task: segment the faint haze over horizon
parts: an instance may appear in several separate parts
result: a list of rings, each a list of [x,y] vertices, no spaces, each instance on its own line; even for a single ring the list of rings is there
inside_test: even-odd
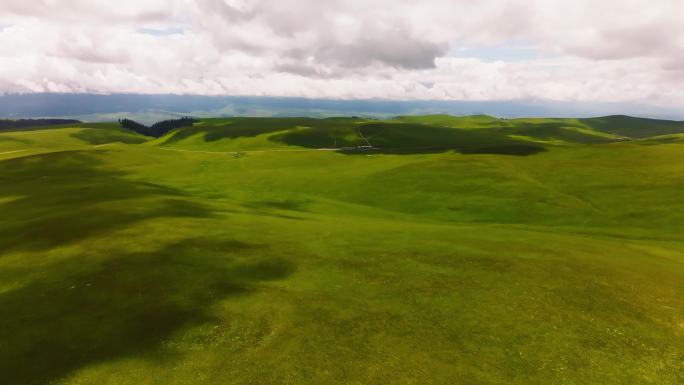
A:
[[[468,103],[482,103],[483,112],[499,116],[502,109],[521,108],[519,115],[546,115],[566,111],[581,115],[623,114],[684,119],[684,28],[680,28],[684,0],[480,0],[367,1],[357,0],[117,0],[3,0],[0,4],[0,94],[29,93],[118,94],[168,94],[245,97],[264,97],[260,102],[249,101],[252,111],[277,114],[268,98],[299,98],[303,100],[361,100],[371,107],[370,101],[396,100],[406,104],[406,111],[470,112]],[[215,105],[201,111],[230,112],[230,108],[247,108],[243,106]],[[304,107],[292,104],[293,113]]]
[[[684,111],[675,111],[655,106],[621,103],[589,103],[538,101],[482,101],[355,99],[323,99],[288,97],[180,95],[119,94],[81,94],[30,93],[0,95],[0,118],[74,118],[86,121],[113,121],[124,116],[149,123],[167,118],[186,116],[209,117],[247,116],[252,117],[312,117],[357,116],[373,118],[385,118],[403,115],[447,114],[459,116],[483,114],[501,118],[536,117],[583,118],[616,115],[629,115],[637,117],[677,120],[684,120]]]

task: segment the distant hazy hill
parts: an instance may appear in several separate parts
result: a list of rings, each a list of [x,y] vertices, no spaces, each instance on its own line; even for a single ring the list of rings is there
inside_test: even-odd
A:
[[[20,94],[0,95],[0,118],[68,117],[88,121],[114,121],[124,116],[148,124],[161,120],[185,116],[206,117],[253,116],[268,117],[282,117],[305,116],[310,117],[357,116],[384,118],[400,115],[446,114],[455,115],[475,115],[482,114],[512,118],[529,116],[542,117],[573,117],[584,118],[628,113],[632,115],[666,119],[684,119],[684,112],[650,106],[618,103],[583,103],[536,101],[407,101],[385,100],[339,100],[271,97],[226,96],[117,94],[111,95],[73,94],[48,94]]]

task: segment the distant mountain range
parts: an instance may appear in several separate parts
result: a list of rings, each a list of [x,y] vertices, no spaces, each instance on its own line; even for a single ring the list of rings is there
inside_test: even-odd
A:
[[[12,94],[0,95],[0,118],[69,118],[87,121],[112,121],[124,116],[148,123],[159,120],[189,115],[200,117],[219,117],[242,116],[277,117],[293,116],[316,117],[345,116],[389,117],[399,115],[438,114],[464,115],[485,114],[504,118],[525,117],[588,117],[623,114],[653,118],[679,120],[684,118],[684,112],[655,106],[615,103],[587,103],[536,101],[408,101],[386,100],[345,100],[242,96],[158,95],[126,94],[114,94],[110,95],[41,93],[37,94]]]

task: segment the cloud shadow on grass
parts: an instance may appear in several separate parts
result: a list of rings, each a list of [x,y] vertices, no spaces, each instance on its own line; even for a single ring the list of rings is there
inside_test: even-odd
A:
[[[402,155],[440,153],[450,151],[455,151],[464,154],[493,154],[523,156],[532,155],[547,150],[542,145],[511,139],[508,135],[490,131],[460,129],[456,128],[407,123],[388,123],[374,122],[359,125],[353,128],[348,127],[344,129],[325,127],[314,127],[286,132],[272,136],[270,140],[290,145],[311,148],[334,147],[350,147],[339,152],[349,155],[384,154]],[[370,144],[377,149],[355,150],[355,146],[363,146]]]
[[[125,172],[104,169],[102,157],[107,151],[65,151],[11,159],[0,162],[0,198],[7,196],[20,197],[0,205],[4,215],[0,219],[0,250],[43,250],[72,243],[88,237],[111,232],[150,218],[172,217],[212,218],[220,214],[208,206],[192,201],[186,193],[180,190],[152,183],[127,179]],[[144,198],[146,204],[139,204]]]
[[[274,133],[280,131],[294,129],[299,126],[311,124],[321,124],[326,121],[325,119],[303,118],[232,118],[227,122],[219,124],[205,125],[197,125],[191,128],[183,128],[178,130],[168,137],[163,144],[166,145],[176,143],[195,135],[202,135],[205,142],[215,142],[224,139],[235,139],[243,137],[254,137],[265,134]]]
[[[495,155],[524,156],[532,155],[548,151],[545,147],[540,145],[519,143],[513,144],[502,144],[496,145],[452,147],[434,147],[412,148],[383,148],[364,150],[342,150],[338,152],[348,155],[372,155],[376,154],[389,155],[407,155],[430,154],[437,154],[451,151],[466,155],[486,154]]]
[[[148,141],[145,137],[136,134],[121,130],[115,129],[87,128],[70,135],[72,137],[93,145],[99,145],[118,142],[128,144],[139,144]]]
[[[278,200],[271,200],[253,201],[246,204],[247,207],[260,210],[265,209],[272,209],[292,211],[303,212],[308,212],[308,206],[313,202],[308,199],[280,199]]]
[[[208,309],[217,301],[231,296],[246,295],[258,289],[259,282],[286,278],[296,270],[295,265],[285,259],[270,257],[267,245],[248,244],[222,237],[178,239],[149,245],[147,252],[118,251],[115,240],[107,253],[84,253],[53,261],[43,258],[45,252],[96,236],[115,232],[145,220],[157,218],[191,218],[211,220],[224,214],[207,205],[194,201],[184,191],[152,183],[133,180],[123,171],[109,169],[104,161],[109,151],[63,151],[0,161],[0,198],[11,198],[0,204],[0,257],[16,252],[23,253],[28,260],[0,277],[17,283],[0,296],[0,382],[11,385],[48,384],[88,365],[157,351],[164,340],[186,327],[213,321]]]
[[[0,295],[0,364],[3,383],[21,385],[48,384],[88,365],[128,357],[138,357],[161,350],[161,343],[183,328],[215,322],[208,310],[215,302],[232,296],[247,295],[257,290],[259,282],[284,279],[296,270],[295,265],[281,258],[240,258],[238,254],[265,247],[228,240],[196,238],[173,243],[153,252],[112,255],[98,263],[84,264],[80,258],[52,267],[47,274],[27,285]]]

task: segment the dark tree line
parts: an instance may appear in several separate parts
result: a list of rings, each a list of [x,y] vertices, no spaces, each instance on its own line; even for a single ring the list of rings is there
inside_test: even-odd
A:
[[[192,127],[196,119],[189,117],[184,117],[179,119],[164,120],[156,123],[151,126],[147,126],[129,119],[118,119],[122,127],[146,136],[156,137],[160,137],[173,130],[179,128],[188,127]]]
[[[74,124],[78,124],[83,123],[79,120],[67,119],[19,119],[17,120],[0,120],[0,130],[24,128],[33,127],[48,126],[61,125]]]

